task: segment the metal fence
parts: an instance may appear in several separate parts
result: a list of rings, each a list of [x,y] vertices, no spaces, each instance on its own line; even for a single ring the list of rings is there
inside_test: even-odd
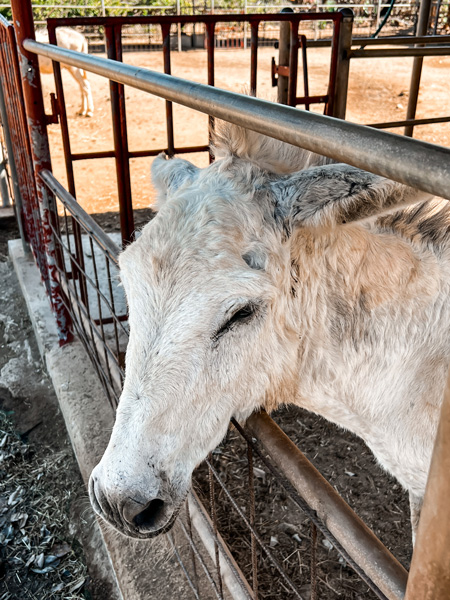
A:
[[[306,112],[217,89],[161,74],[35,42],[29,5],[16,1],[15,7],[20,60],[29,66],[30,77],[24,80],[25,101],[30,127],[30,154],[34,160],[35,201],[40,209],[34,225],[43,234],[43,254],[50,259],[46,267],[62,340],[68,340],[72,325],[87,348],[112,404],[117,402],[123,376],[123,359],[128,336],[126,309],[123,296],[115,281],[118,254],[124,238],[111,239],[77,203],[70,188],[66,190],[52,174],[42,127],[45,119],[37,67],[36,53],[54,59],[57,87],[59,62],[80,67],[112,80],[117,126],[124,128],[123,88],[113,86],[130,85],[166,99],[167,103],[177,102],[217,118],[228,120],[268,135],[450,199],[450,151],[444,148]],[[246,474],[244,487],[241,477],[231,490],[235,472],[227,474],[219,455],[211,455],[204,472],[197,473],[198,495],[192,494],[186,506],[186,514],[178,526],[186,540],[184,545],[175,537],[173,543],[195,598],[266,598],[267,580],[280,589],[268,597],[322,597],[319,579],[317,575],[321,549],[317,542],[317,531],[321,533],[372,590],[360,589],[364,597],[403,598],[408,574],[265,414],[252,416],[245,431],[235,422],[233,431]],[[260,534],[265,516],[257,514],[255,496],[264,492],[255,473],[256,464],[263,464],[268,475],[304,516],[298,519],[309,522],[308,562],[303,562],[303,575]],[[236,541],[228,536],[224,522],[231,514],[241,527],[240,544],[246,546],[249,559],[240,564]],[[111,58],[120,58],[120,27],[126,20],[106,19],[103,23],[109,30]],[[114,156],[117,163],[130,156],[118,131],[115,149],[107,156]],[[291,36],[298,38],[296,26],[304,17],[297,15],[276,16],[279,21],[291,21]],[[0,30],[15,48],[10,26],[2,21]],[[259,14],[249,17],[252,32],[257,31],[257,22],[267,20]],[[60,118],[64,111],[64,99],[58,87],[57,107]],[[131,198],[123,216],[125,226],[130,228]],[[166,60],[170,68],[170,45],[166,42]],[[257,51],[257,37],[253,34],[252,53]],[[172,153],[181,151],[170,145],[170,135],[167,150]],[[409,599],[423,600],[420,592]],[[51,36],[57,22],[49,23]],[[211,39],[209,47],[211,56],[214,46]],[[117,167],[126,172],[126,163]],[[210,591],[204,589],[205,577]]]
[[[243,0],[232,2],[222,2],[218,0],[210,0],[197,5],[193,2],[187,2],[176,0],[171,4],[160,4],[148,5],[137,2],[114,4],[100,0],[96,3],[74,5],[64,1],[33,5],[35,22],[43,25],[46,19],[51,18],[107,16],[190,15],[199,15],[219,13],[228,14],[241,14],[278,12],[284,7],[293,5],[282,1],[270,1],[264,4],[253,0]],[[303,3],[298,9],[294,4],[294,9],[312,12],[338,11],[344,7],[352,8],[355,14],[355,35],[371,36],[378,29],[390,7],[390,3],[379,0],[369,3],[326,1],[317,0]],[[403,0],[394,5],[383,28],[383,35],[410,34],[416,33],[418,10],[418,3],[412,0]],[[431,11],[429,25],[429,33],[447,33],[450,28],[450,0],[434,0]],[[314,38],[319,39],[329,36],[330,32],[326,22],[307,24],[308,33],[313,32]],[[135,39],[143,36],[152,35],[159,32],[144,27],[140,32],[126,31],[125,35]],[[0,10],[7,11],[11,8],[9,4],[0,4]]]

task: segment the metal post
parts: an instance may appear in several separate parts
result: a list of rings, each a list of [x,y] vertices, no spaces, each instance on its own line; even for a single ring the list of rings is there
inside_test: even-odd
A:
[[[339,30],[338,52],[336,77],[335,94],[333,105],[333,116],[340,119],[345,119],[347,100],[348,86],[350,66],[350,62],[349,53],[351,49],[352,41],[352,31],[354,18],[354,14],[352,10],[348,8],[344,8],[339,11],[343,14],[343,18]]]
[[[376,27],[375,31],[379,31],[378,30],[380,24],[381,6],[382,0],[378,0],[377,9]]]
[[[35,39],[32,8],[30,0],[12,0],[11,4],[13,21],[16,29],[17,48],[22,79],[22,85],[30,139],[35,181],[42,222],[42,234],[47,264],[47,280],[47,287],[56,319],[60,343],[65,343],[71,340],[71,319],[63,301],[63,295],[57,275],[60,258],[60,250],[52,233],[52,228],[57,226],[57,215],[54,197],[48,193],[38,174],[44,169],[51,171],[50,153],[46,125],[46,121],[37,56],[25,50],[23,46],[24,39]]]
[[[102,16],[105,17],[106,15],[105,4],[104,0],[101,0],[101,6]]]
[[[433,29],[433,35],[436,35],[439,23],[440,10],[441,8],[442,0],[438,0],[437,3],[436,10],[435,21]]]
[[[423,62],[423,57],[415,57],[413,63],[410,84],[408,105],[407,108],[406,119],[415,119],[421,78]],[[432,1],[433,0],[421,0],[419,16],[416,34],[418,36],[426,36],[428,31],[428,26]],[[411,137],[413,137],[414,125],[407,125],[404,130],[404,135]]]
[[[278,65],[281,66],[289,67],[290,47],[290,23],[287,21],[282,21],[280,24],[279,50]],[[278,74],[277,102],[281,104],[288,104],[288,95],[289,77],[284,75]],[[293,9],[289,7],[286,7],[281,10],[281,13],[294,13]]]
[[[122,241],[124,246],[134,239],[134,223],[132,202],[128,142],[126,120],[125,95],[124,85],[110,80],[110,90],[114,145],[118,192],[120,221]],[[109,59],[122,62],[121,31],[120,25],[114,26],[108,25],[105,29],[107,44],[107,54]]]
[[[450,592],[450,500],[450,374],[447,381],[436,440],[428,478],[425,497],[420,519],[417,537],[406,592],[405,600],[448,600]]]
[[[182,48],[181,27],[181,23],[177,23],[177,34],[178,48],[178,52],[182,52]],[[181,4],[180,0],[176,0],[176,7],[177,15],[180,16],[181,14]]]
[[[247,28],[248,26],[246,20],[244,23],[244,49],[247,49]],[[248,7],[247,0],[244,0],[244,14],[247,14],[248,10]]]

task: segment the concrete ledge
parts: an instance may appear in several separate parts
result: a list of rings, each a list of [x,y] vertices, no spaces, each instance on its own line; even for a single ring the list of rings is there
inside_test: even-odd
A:
[[[55,321],[37,268],[31,255],[25,255],[20,239],[8,242],[9,254],[20,284],[27,306],[42,358],[54,386],[72,445],[83,479],[86,484],[93,468],[97,463],[107,445],[114,422],[114,414],[88,356],[81,342],[77,340],[63,347],[59,347]],[[168,600],[174,597],[187,598],[189,594],[187,585],[176,558],[167,554],[167,550],[159,544],[132,540],[124,537],[95,519],[92,512],[93,527],[97,528],[101,547],[96,548],[95,559],[110,564],[108,570],[114,590],[111,600]]]

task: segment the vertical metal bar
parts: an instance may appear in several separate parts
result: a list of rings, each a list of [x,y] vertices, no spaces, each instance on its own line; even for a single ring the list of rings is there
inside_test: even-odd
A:
[[[134,239],[134,227],[132,206],[128,143],[126,129],[126,118],[124,85],[110,80],[110,90],[114,145],[118,192],[122,243],[125,244]],[[107,44],[107,57],[121,62],[121,31],[120,26],[106,25],[105,30],[105,36]]]
[[[215,48],[215,22],[209,22],[205,24],[207,57],[207,69],[208,85],[214,86],[215,82],[215,54],[214,56]],[[211,143],[211,136],[215,127],[215,118],[209,115],[209,138]],[[210,151],[210,155],[209,159],[210,163],[213,161],[213,157]]]
[[[411,75],[408,104],[406,115],[406,119],[415,119],[416,113],[423,63],[423,57],[414,57]],[[421,0],[419,16],[416,34],[418,36],[427,36],[432,0]],[[414,125],[407,125],[404,130],[404,136],[413,137]],[[424,46],[422,44],[415,46]]]
[[[166,111],[167,144],[167,153],[171,158],[174,154],[174,138],[173,115],[173,104],[169,101],[165,101]],[[164,73],[171,75],[171,65],[170,42],[170,24],[163,23],[161,26],[163,41],[163,49]]]
[[[244,49],[247,49],[247,32],[248,24],[246,20],[244,23],[243,31],[244,39]],[[247,14],[248,10],[247,0],[244,0],[244,14]]]
[[[196,591],[198,592],[199,586],[199,581],[197,569],[196,557],[194,552],[192,546],[190,546],[190,552],[192,564],[193,573]],[[192,530],[192,523],[190,511],[189,502],[185,502],[186,510],[186,515],[187,527],[191,540],[194,541]]]
[[[440,10],[441,8],[442,0],[437,0],[436,13],[435,17],[435,21],[433,29],[433,35],[436,35],[439,23]]]
[[[450,375],[449,373],[441,411],[440,420],[429,473],[423,507],[421,513],[417,536],[406,591],[405,600],[448,600],[450,591],[450,477]]]
[[[280,22],[279,45],[278,65],[289,67],[290,45],[290,23],[287,21]],[[281,104],[288,104],[288,89],[289,77],[284,75],[278,74],[277,93],[277,102]],[[293,8],[287,7],[282,9],[281,13],[294,13]]]
[[[29,38],[34,39],[33,13],[30,0],[12,0],[11,4],[13,20],[16,32],[18,54],[22,79],[22,85],[27,116],[37,196],[40,207],[43,232],[42,232],[48,272],[47,273],[51,302],[56,318],[59,340],[61,344],[68,342],[71,338],[71,318],[63,302],[62,291],[58,280],[57,263],[58,259],[54,237],[51,230],[51,224],[57,221],[54,198],[49,194],[39,176],[40,171],[44,169],[51,170],[50,152],[46,128],[45,113],[39,72],[38,57],[24,50],[22,45],[24,40]]]
[[[302,54],[302,64],[303,76],[304,96],[307,97],[309,96],[309,86],[308,75],[307,52],[307,40],[305,35],[300,35],[299,37]],[[310,103],[305,101],[305,109],[309,111],[310,109]]]
[[[63,145],[64,158],[69,192],[76,198],[76,191],[73,164],[71,149],[68,123],[60,64],[56,61],[52,61],[54,75],[58,113],[60,117],[61,133]],[[88,299],[86,281],[84,274],[84,258],[80,226],[73,217],[72,219],[73,233],[75,242],[76,258],[80,268],[75,265],[73,272],[74,278],[78,279],[80,283],[80,295],[83,303],[87,305]],[[50,44],[57,45],[56,31],[54,27],[49,27],[48,31]]]
[[[327,91],[328,101],[325,106],[324,114],[330,116],[334,116],[334,106],[337,72],[337,66],[339,54],[339,48],[341,25],[341,19],[333,21],[333,35],[331,48],[330,67],[330,72]]]
[[[248,442],[247,445],[248,473],[249,497],[250,508],[249,515],[250,523],[253,529],[255,526],[255,498],[254,481],[253,458],[253,451],[251,446]],[[258,589],[258,574],[257,555],[256,550],[257,546],[254,534],[251,531],[251,542],[252,564],[252,584],[254,600],[258,600],[259,596]]]
[[[215,560],[217,573],[218,585],[217,585],[219,594],[221,599],[223,599],[223,588],[221,571],[220,564],[220,556],[219,547],[217,539],[218,534],[217,519],[216,507],[215,500],[215,486],[213,474],[211,468],[209,468],[209,485],[210,497],[211,519],[213,524],[214,540]],[[209,458],[211,462],[211,454]]]
[[[339,11],[343,16],[339,30],[338,55],[336,69],[336,77],[335,92],[333,102],[333,116],[340,119],[345,119],[347,99],[348,87],[350,64],[350,60],[348,54],[351,48],[352,40],[352,31],[354,18],[354,14],[352,10],[348,8],[344,8]]]
[[[310,573],[311,587],[310,600],[318,600],[317,589],[317,529],[315,524],[311,520],[311,545],[310,568]]]
[[[251,65],[250,82],[250,92],[252,96],[256,96],[257,86],[257,70],[258,48],[258,33],[259,21],[254,21],[252,20],[250,24],[251,28],[251,57],[250,61]]]
[[[181,23],[177,23],[177,36],[178,48],[178,52],[182,52],[182,48],[181,27]],[[176,0],[176,13],[177,15],[181,15],[181,5],[180,0]],[[170,28],[169,26],[169,30],[170,32]]]
[[[298,67],[298,61],[299,39],[298,33],[299,23],[298,21],[292,21],[290,24],[290,47],[289,70],[288,97],[287,105],[295,107],[296,105],[297,89]]]
[[[33,251],[34,256],[49,295],[48,272],[46,257],[41,230],[41,221],[35,181],[33,173],[34,168],[32,163],[31,146],[25,108],[18,55],[18,48],[14,28],[10,25],[7,30],[7,50],[4,57],[7,63],[7,70],[12,76],[10,81],[4,80],[7,85],[7,111],[11,119],[14,144],[13,150],[17,156],[19,182],[23,203],[23,222],[26,235]]]
[[[378,30],[380,23],[381,8],[382,0],[377,0],[377,9],[376,22],[376,26],[375,31],[379,31]]]

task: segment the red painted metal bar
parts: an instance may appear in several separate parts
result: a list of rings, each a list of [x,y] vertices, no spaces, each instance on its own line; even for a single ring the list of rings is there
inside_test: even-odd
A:
[[[250,91],[251,95],[256,96],[257,84],[257,67],[258,45],[258,36],[259,20],[253,20],[250,22],[251,30],[251,57],[250,62],[251,62],[250,85]]]
[[[335,21],[341,18],[338,13],[322,12],[300,12],[298,13],[256,14],[252,13],[244,14],[221,14],[199,15],[172,15],[168,16],[160,15],[153,16],[123,17],[76,17],[52,19],[48,19],[47,23],[55,24],[55,26],[106,26],[150,24],[195,23],[214,24],[221,22],[225,23],[234,22],[242,22],[256,20],[263,22],[277,22],[286,21],[290,22],[315,21]]]
[[[333,35],[331,47],[330,70],[327,93],[328,98],[324,113],[325,115],[334,116],[334,102],[336,86],[337,69],[339,46],[339,40],[341,32],[342,13],[339,12],[340,18],[334,21]]]
[[[91,159],[102,158],[115,158],[115,151],[98,151],[100,152],[72,153],[72,160],[74,161]],[[160,149],[138,150],[135,151],[129,150],[128,154],[130,158],[141,158],[155,156],[168,150],[165,147]],[[209,150],[209,145],[200,145],[202,146],[176,147],[174,149],[174,154],[178,154],[200,152],[205,152]]]
[[[167,139],[167,154],[172,157],[174,154],[174,137],[173,114],[173,105],[171,101],[166,101],[166,117]],[[171,24],[165,23],[161,25],[163,41],[164,73],[171,75],[170,31]]]
[[[19,63],[22,76],[22,86],[28,125],[36,188],[42,222],[42,233],[47,263],[51,303],[56,319],[59,338],[61,344],[65,343],[71,339],[71,321],[70,316],[64,304],[63,292],[58,279],[58,266],[60,266],[61,256],[59,248],[51,232],[51,225],[57,221],[57,216],[54,197],[48,192],[39,177],[39,173],[44,169],[51,170],[50,152],[46,128],[46,123],[39,70],[38,57],[34,54],[27,52],[22,46],[24,39],[35,39],[31,4],[20,0],[12,0],[11,4],[13,19],[15,25]]]
[[[61,70],[61,65],[57,61],[53,61],[53,68],[55,83],[57,109],[60,120],[65,166],[69,192],[76,198],[76,191],[69,131]],[[84,275],[84,256],[82,244],[81,230],[75,219],[72,219],[72,226],[75,243],[75,248],[76,262],[72,262],[72,271],[73,277],[79,281],[80,287],[80,297],[84,304],[88,304],[88,298],[86,282]],[[56,31],[54,27],[48,28],[49,38],[49,43],[57,45]],[[78,269],[77,264],[81,264],[81,269]]]
[[[295,101],[296,105],[301,105],[320,104],[327,104],[329,100],[329,96],[327,95],[319,95],[317,96],[309,96],[297,97]]]
[[[205,37],[206,41],[207,59],[207,75],[208,85],[213,86],[215,85],[215,62],[214,58],[215,42],[215,22],[205,23],[206,36]],[[208,118],[209,126],[209,142],[211,142],[211,137],[215,127],[215,119],[210,114]],[[213,156],[210,150],[209,159],[210,164],[213,160]]]
[[[131,186],[129,166],[128,143],[126,129],[126,113],[125,108],[124,85],[110,80],[110,93],[115,155],[118,194],[120,213],[120,224],[122,240],[124,244],[132,240],[134,233],[134,226],[132,209]],[[107,55],[109,59],[121,61],[120,34],[120,30],[108,25],[105,29],[105,36],[107,48]]]
[[[37,224],[40,220],[38,207],[35,201],[36,197],[31,159],[31,153],[25,114],[17,54],[15,34],[12,25],[0,15],[0,39],[1,43],[0,56],[0,80],[4,95],[6,118],[7,122],[3,126],[9,128],[12,151],[15,159],[18,191],[22,200],[20,211],[17,216],[22,224],[25,239],[30,245],[41,272],[47,274],[47,268],[41,238],[38,234]],[[42,269],[39,261],[41,258],[44,262]],[[16,206],[16,211],[20,207]]]
[[[298,32],[299,22],[297,21],[291,21],[290,26],[290,52],[289,65],[290,73],[288,87],[288,100],[287,104],[290,106],[295,106],[297,94],[297,84],[298,62],[299,38]]]
[[[308,70],[307,57],[307,41],[306,36],[302,34],[299,37],[299,41],[302,53],[302,61],[303,81],[305,101],[305,109],[309,111],[310,109],[309,92]]]

